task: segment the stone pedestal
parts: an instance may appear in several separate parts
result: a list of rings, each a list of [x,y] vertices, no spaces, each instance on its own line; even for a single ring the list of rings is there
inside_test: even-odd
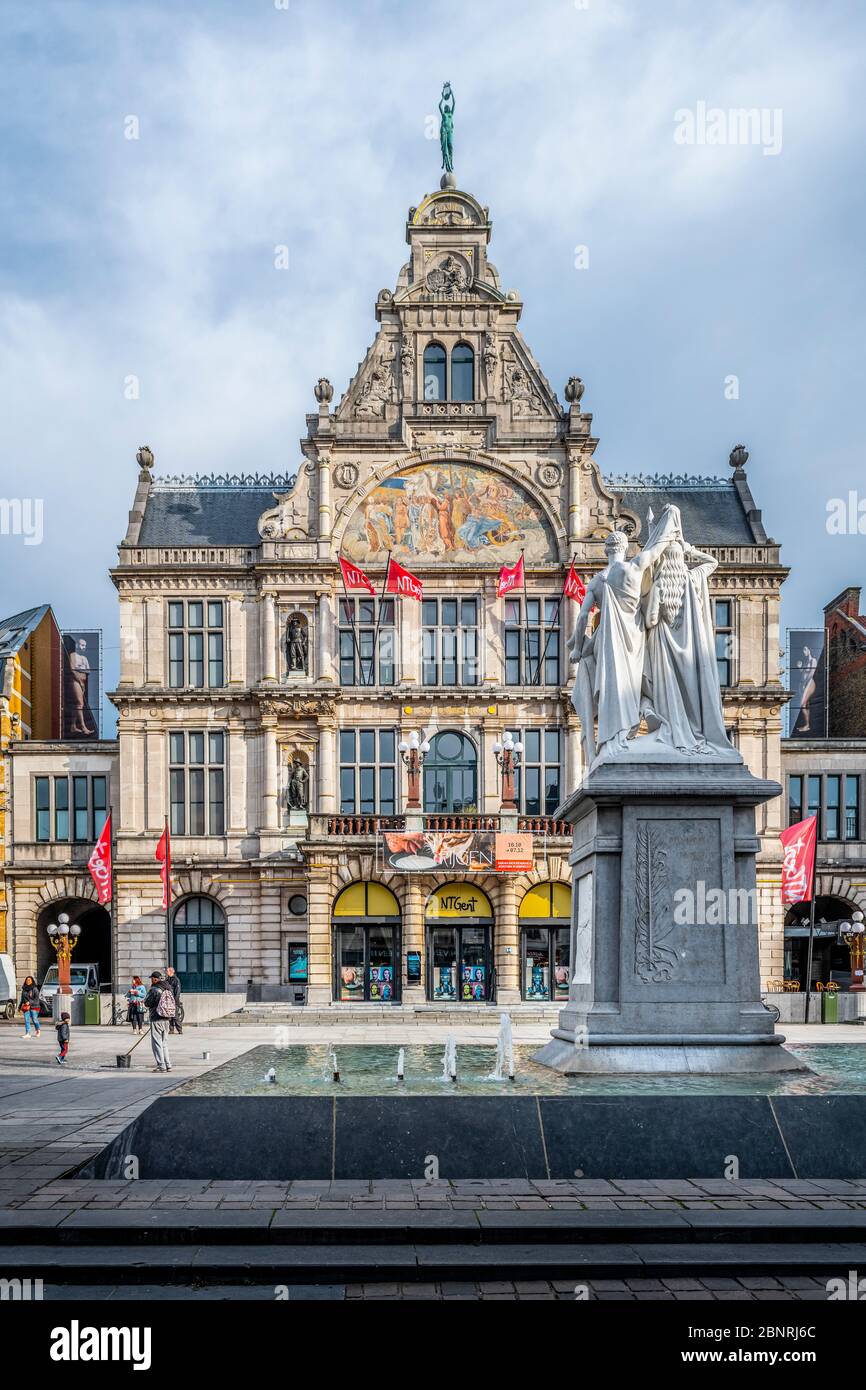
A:
[[[741,763],[606,763],[593,772],[556,813],[573,824],[572,972],[569,999],[549,1042],[534,1059],[566,1073],[732,1073],[801,1070],[803,1066],[780,1045],[785,1039],[774,1031],[773,1015],[761,1004],[758,956],[755,808],[781,793],[777,783],[755,778]]]

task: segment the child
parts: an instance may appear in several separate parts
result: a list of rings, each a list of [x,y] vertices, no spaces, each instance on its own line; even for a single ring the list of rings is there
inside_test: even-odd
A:
[[[61,1021],[55,1025],[58,1039],[59,1051],[55,1056],[55,1060],[60,1064],[65,1064],[69,1046],[70,1030],[69,1026],[70,1014],[64,1011],[61,1015]]]

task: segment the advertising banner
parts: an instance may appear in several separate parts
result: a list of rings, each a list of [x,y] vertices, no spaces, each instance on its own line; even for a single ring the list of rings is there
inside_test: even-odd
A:
[[[62,632],[61,708],[62,714],[62,739],[85,739],[98,740],[100,735],[101,683],[101,630],[76,630]]]
[[[825,640],[825,629],[788,629],[788,681],[792,693],[789,707],[788,736],[794,738],[824,738],[827,734]]]
[[[383,858],[386,867],[403,872],[424,872],[439,871],[467,873],[517,873],[529,871],[533,866],[532,834],[513,834],[490,831],[448,831],[386,832],[383,836]]]

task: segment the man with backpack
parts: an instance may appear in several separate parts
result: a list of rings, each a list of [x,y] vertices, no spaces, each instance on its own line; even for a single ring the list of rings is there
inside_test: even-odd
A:
[[[181,1002],[181,982],[173,967],[169,966],[166,973],[166,985],[171,989],[175,1003],[175,1016],[169,1020],[169,1033],[182,1034],[183,1012],[183,1006]]]
[[[152,1049],[156,1064],[155,1071],[168,1072],[172,1069],[166,1041],[169,1021],[175,1017],[175,1003],[173,993],[158,970],[151,973],[151,987],[144,1001],[149,1014]]]

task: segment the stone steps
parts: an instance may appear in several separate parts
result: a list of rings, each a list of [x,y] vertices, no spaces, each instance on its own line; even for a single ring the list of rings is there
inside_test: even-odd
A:
[[[292,1027],[364,1025],[372,1026],[397,1024],[422,1027],[426,1025],[483,1026],[498,1028],[503,1009],[496,1006],[455,1005],[451,1007],[430,1006],[372,1005],[358,1007],[334,1005],[326,1007],[295,1007],[278,1002],[274,1003],[247,1004],[244,1008],[209,1022],[208,1026],[285,1026]],[[545,1007],[512,1006],[507,1011],[515,1022],[551,1025],[558,1017],[561,1005]]]

